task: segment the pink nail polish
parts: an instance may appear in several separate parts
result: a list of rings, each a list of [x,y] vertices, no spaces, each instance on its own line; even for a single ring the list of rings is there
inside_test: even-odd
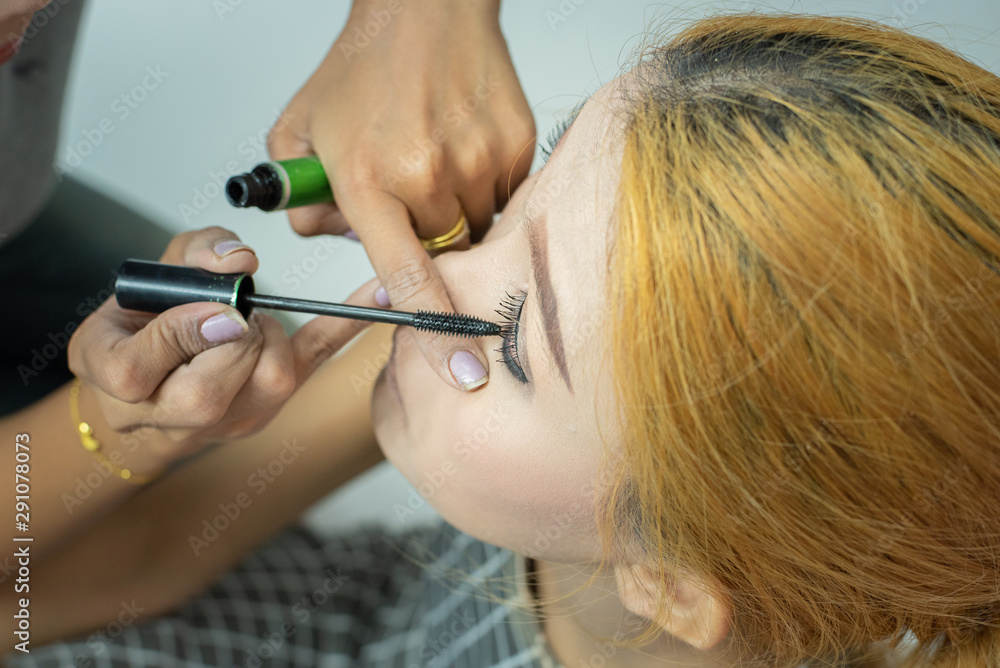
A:
[[[230,341],[240,338],[247,330],[245,325],[225,313],[220,313],[205,320],[200,327],[200,333],[205,340],[211,343],[218,343]]]
[[[212,250],[220,257],[223,257],[237,251],[244,250],[248,250],[253,253],[254,251],[248,245],[236,240],[228,240],[217,243]]]
[[[487,372],[478,359],[468,351],[458,351],[452,355],[449,361],[449,368],[453,376],[465,392],[479,387],[487,382],[488,378]]]
[[[377,304],[382,308],[389,308],[391,305],[390,300],[384,287],[380,286],[376,290],[374,294],[374,298]]]

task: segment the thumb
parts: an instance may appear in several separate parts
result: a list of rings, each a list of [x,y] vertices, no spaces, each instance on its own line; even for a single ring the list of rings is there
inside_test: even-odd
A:
[[[317,316],[298,329],[291,338],[296,374],[296,382],[298,387],[327,359],[342,348],[371,323],[367,321],[327,316]],[[343,303],[360,306],[378,307],[373,294],[380,283],[375,277],[354,291]]]
[[[230,341],[247,340],[248,324],[236,310],[223,304],[203,302],[181,305],[165,311],[134,332],[128,325],[134,323],[135,313],[116,308],[105,318],[94,319],[93,329],[86,338],[92,343],[87,350],[78,350],[78,355],[87,357],[82,362],[99,388],[109,394],[126,402],[135,403],[147,399],[170,372],[202,352]]]

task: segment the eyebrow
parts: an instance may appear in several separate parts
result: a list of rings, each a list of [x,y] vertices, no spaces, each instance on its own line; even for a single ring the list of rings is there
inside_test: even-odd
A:
[[[551,282],[547,253],[546,212],[542,211],[534,218],[527,218],[527,228],[530,248],[531,264],[535,280],[537,297],[549,346],[561,375],[570,393],[574,394],[566,362],[558,315],[558,306]]]

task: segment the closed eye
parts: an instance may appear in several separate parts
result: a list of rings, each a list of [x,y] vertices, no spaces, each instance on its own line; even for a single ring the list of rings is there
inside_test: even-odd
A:
[[[499,361],[503,363],[514,377],[521,383],[529,383],[519,358],[518,349],[518,336],[520,325],[520,318],[526,298],[527,292],[522,291],[515,295],[507,293],[500,303],[501,308],[496,310],[503,320],[501,327],[502,345],[495,350],[502,354]]]

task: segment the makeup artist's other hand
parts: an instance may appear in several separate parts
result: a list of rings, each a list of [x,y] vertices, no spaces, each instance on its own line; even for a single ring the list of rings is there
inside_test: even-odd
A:
[[[433,238],[452,230],[464,210],[475,242],[485,233],[494,216],[529,171],[535,132],[533,117],[516,76],[499,24],[499,0],[437,0],[420,4],[406,0],[355,0],[347,25],[315,73],[293,99],[268,138],[271,158],[282,159],[318,154],[324,166],[337,202],[288,210],[293,229],[303,235],[354,233],[360,238],[386,292],[381,305],[400,310],[455,311],[445,288],[418,237]],[[458,388],[471,389],[485,382],[488,364],[482,351],[462,338],[416,332],[416,338],[427,360],[443,379]],[[454,248],[468,248],[469,237]]]
[[[71,338],[68,351],[70,369],[83,380],[86,391],[94,394],[107,424],[122,435],[143,427],[130,441],[144,444],[135,454],[126,455],[128,465],[141,472],[155,470],[206,445],[211,439],[248,434],[264,426],[294,390],[296,383],[291,342],[275,319],[255,313],[246,322],[234,308],[220,303],[194,303],[178,306],[157,315],[122,309],[112,297],[85,320]],[[255,272],[258,265],[256,255],[231,232],[217,227],[181,234],[174,238],[159,261],[170,264],[195,266],[218,273]]]

